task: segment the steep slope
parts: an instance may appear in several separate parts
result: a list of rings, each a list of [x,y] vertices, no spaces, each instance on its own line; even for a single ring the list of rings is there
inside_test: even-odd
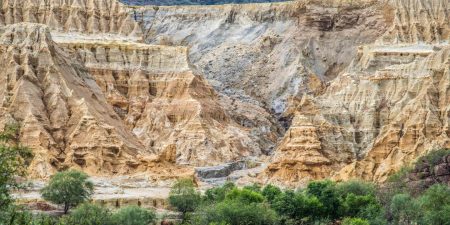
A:
[[[332,82],[323,95],[318,97],[304,96],[300,99],[294,100],[290,111],[296,113],[293,123],[278,147],[266,174],[270,181],[291,184],[303,183],[311,179],[318,179],[333,176],[337,179],[359,178],[377,181],[384,181],[388,175],[431,149],[443,147],[449,147],[450,141],[448,129],[449,124],[448,103],[450,41],[449,12],[450,7],[447,0],[418,1],[412,0],[396,0],[389,3],[396,7],[394,22],[390,30],[374,44],[362,46],[358,49],[357,57],[349,68]]]
[[[128,127],[142,142],[146,149],[158,154],[173,150],[178,164],[211,165],[236,160],[246,156],[257,156],[262,153],[257,141],[260,137],[253,135],[245,128],[235,122],[227,113],[219,102],[218,96],[205,80],[191,69],[187,57],[188,53],[186,47],[178,47],[160,46],[122,42],[75,42],[59,43],[83,61],[107,97],[108,101],[120,116]]]
[[[139,40],[142,34],[141,30],[128,10],[124,5],[116,0],[63,0],[59,1],[53,0],[0,0],[1,7],[0,12],[0,25],[7,25],[22,22],[39,23],[48,25],[51,30],[54,37],[61,35],[67,36],[68,31],[72,33],[71,38],[78,38],[87,34],[91,35],[97,35],[96,38],[107,39],[128,39]]]
[[[13,25],[6,26],[0,38],[0,60],[4,68],[0,73],[0,95],[1,105],[0,112],[1,124],[16,122],[21,125],[21,142],[33,149],[36,155],[32,167],[32,176],[43,177],[51,173],[56,169],[61,169],[67,167],[79,167],[93,174],[100,173],[110,174],[117,173],[126,173],[133,169],[132,165],[137,165],[137,157],[144,148],[134,136],[129,134],[118,116],[108,104],[102,92],[83,65],[72,59],[66,54],[53,42],[48,27],[36,24],[20,23]]]
[[[372,42],[384,33],[392,19],[390,15],[391,8],[385,4],[378,4],[378,1],[355,1],[351,4],[346,1],[306,1],[267,4],[258,4],[203,6],[142,7],[134,9],[134,13],[143,26],[145,41],[149,43],[190,46],[190,60],[196,66],[219,92],[236,100],[256,105],[265,109],[269,112],[282,113],[286,108],[286,102],[289,97],[310,93],[316,94],[322,91],[326,82],[332,79],[350,63],[355,54],[354,49],[359,45]]]
[[[227,4],[234,3],[232,4],[253,3],[276,2],[286,1],[284,0],[195,0],[191,1],[187,0],[122,0],[120,1],[126,4],[139,6],[148,5],[216,5]]]
[[[135,151],[129,156],[138,161],[126,162],[137,171],[143,171],[151,163],[165,161],[171,163],[201,165],[211,165],[235,160],[248,156],[259,156],[264,150],[273,147],[279,132],[273,129],[268,113],[261,109],[253,107],[233,110],[239,104],[224,97],[219,98],[217,94],[202,77],[189,63],[187,48],[149,45],[136,42],[141,40],[142,33],[129,8],[114,0],[74,0],[54,1],[42,0],[36,1],[14,0],[12,1],[1,1],[2,7],[0,14],[2,24],[14,24],[22,21],[35,22],[46,24],[55,42],[51,41],[53,47],[66,52],[64,57],[72,59],[87,77],[97,84],[95,92],[103,92],[101,101],[110,111],[105,116],[111,115],[115,121],[105,122],[113,129],[122,130],[125,139],[135,143]],[[76,155],[76,160],[67,160],[66,156],[53,155],[58,158],[57,162],[50,157],[45,159],[53,162],[40,172],[50,174],[54,170],[69,166],[76,166],[92,173],[117,173],[114,169],[102,170],[100,165],[98,171],[86,163],[85,156],[99,149],[84,149],[82,153]],[[253,129],[246,128],[246,119],[240,119],[240,115],[257,118],[254,122],[262,127]],[[69,124],[57,124],[60,130],[70,130]],[[47,151],[66,152],[65,145],[55,150],[49,147]],[[40,140],[34,140],[33,148],[37,145],[46,145]],[[118,147],[115,152],[127,151],[127,147]],[[21,90],[20,94],[28,95],[27,90]],[[39,150],[44,156],[46,146]],[[134,171],[125,169],[119,173],[133,172]],[[70,73],[62,71],[65,76],[72,77]],[[22,104],[21,109],[28,110],[28,106]],[[83,91],[69,88],[71,92]],[[100,116],[105,113],[99,113],[99,120],[105,120]],[[82,142],[82,137],[73,143]],[[44,55],[42,61],[51,56]],[[24,118],[16,118],[20,123]],[[85,110],[91,110],[89,104]],[[55,115],[55,119],[64,120]],[[60,85],[54,83],[55,89]],[[241,112],[237,116],[234,111]],[[45,105],[41,110],[47,110]],[[88,138],[98,138],[93,135]]]

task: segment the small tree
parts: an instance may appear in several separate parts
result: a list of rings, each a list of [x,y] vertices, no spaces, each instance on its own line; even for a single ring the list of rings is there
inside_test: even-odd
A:
[[[47,186],[42,189],[41,194],[44,199],[53,203],[64,206],[64,214],[68,214],[67,213],[71,207],[74,207],[90,199],[93,192],[93,186],[92,182],[88,181],[89,176],[82,172],[73,170],[68,171],[60,172],[54,175],[51,179]]]
[[[5,127],[4,131],[0,133],[0,202],[0,212],[5,210],[7,208],[11,206],[12,200],[10,193],[11,190],[20,188],[21,186],[17,181],[17,176],[26,176],[26,170],[27,166],[30,162],[33,156],[31,150],[25,147],[22,147],[19,142],[19,126],[14,124],[10,124]]]
[[[228,182],[223,185],[219,187],[216,187],[206,190],[205,194],[203,198],[204,202],[209,203],[218,202],[223,201],[228,193],[236,187],[233,183],[229,182]]]
[[[262,190],[262,195],[266,198],[268,202],[272,204],[277,196],[281,195],[282,193],[281,189],[276,186],[269,184]]]
[[[176,182],[170,191],[169,200],[170,205],[176,208],[182,213],[182,219],[184,223],[187,213],[192,212],[197,208],[201,201],[201,197],[200,193],[196,191],[195,186],[192,180],[186,179],[182,179]]]
[[[137,206],[130,206],[121,209],[113,215],[113,220],[116,224],[125,225],[145,225],[150,224],[154,222],[156,218],[156,214],[152,211],[147,210],[139,207]]]
[[[392,223],[396,225],[402,225],[415,224],[421,213],[418,209],[420,208],[420,206],[415,199],[414,199],[408,194],[396,194],[392,199],[390,205],[390,211],[393,220]]]
[[[333,219],[337,219],[339,215],[338,214],[338,210],[340,206],[339,196],[338,196],[336,188],[336,183],[328,180],[322,181],[314,181],[308,184],[306,191],[309,194],[316,197],[322,203],[323,207],[323,218]]]
[[[439,184],[435,184],[425,191],[425,192],[419,199],[421,207],[421,211],[423,212],[423,224],[433,224],[446,225],[450,225],[450,188],[446,185]]]
[[[277,224],[278,220],[276,212],[271,209],[266,203],[254,203],[242,202],[238,199],[227,199],[223,201],[215,204],[200,207],[196,212],[193,217],[193,224],[200,225],[222,224],[237,225],[272,225]]]

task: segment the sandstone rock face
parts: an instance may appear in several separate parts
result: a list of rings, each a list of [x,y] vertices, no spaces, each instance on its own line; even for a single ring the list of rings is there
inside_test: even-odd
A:
[[[236,110],[232,108],[246,104],[230,100],[225,96],[219,96],[189,63],[188,48],[150,45],[136,42],[140,40],[142,32],[129,9],[114,0],[82,0],[42,1],[2,1],[2,24],[13,24],[23,21],[47,24],[49,28],[36,25],[22,24],[7,26],[4,41],[23,27],[25,34],[34,33],[33,29],[45,29],[36,37],[41,38],[41,33],[47,37],[49,48],[58,51],[41,50],[49,54],[40,56],[40,60],[53,60],[52,57],[63,57],[68,65],[64,65],[65,71],[48,70],[69,77],[82,77],[88,85],[79,84],[87,90],[62,86],[72,81],[50,80],[46,83],[32,83],[42,90],[41,96],[31,98],[27,89],[20,89],[17,94],[29,97],[30,105],[22,104],[12,109],[9,102],[4,104],[5,111],[14,113],[5,117],[4,124],[11,119],[23,125],[23,142],[41,153],[32,167],[33,176],[44,177],[59,169],[75,166],[92,174],[134,173],[144,171],[171,177],[170,173],[189,174],[192,170],[179,167],[173,164],[212,165],[237,160],[247,156],[259,156],[263,149],[273,147],[279,132],[273,129],[273,124],[266,110],[253,106]],[[29,133],[36,132],[37,128],[27,128],[26,116],[17,113],[25,113],[33,104],[37,104],[42,101],[34,126],[42,126],[50,140],[36,138],[40,133],[28,138]],[[97,111],[93,123],[101,127],[108,126],[105,131],[88,127],[81,130],[72,127],[78,124],[70,117],[83,116],[79,111]],[[69,96],[75,96],[78,91],[83,96],[94,91],[93,101],[97,101],[104,109],[88,104],[68,109],[61,101],[68,101]],[[20,48],[29,48],[29,55],[36,55],[42,46],[37,40],[23,36],[21,40],[25,45],[15,46],[21,55]],[[9,101],[12,90],[17,90],[15,83],[4,87],[4,97]],[[48,88],[61,95],[60,99],[52,96],[52,105],[48,105]],[[14,64],[12,70],[17,70],[16,80],[22,79],[24,69],[16,69]],[[263,126],[253,129],[248,129],[249,120]],[[27,61],[29,68],[38,66],[39,62]],[[91,102],[88,98],[79,97],[79,102]],[[94,159],[105,159],[110,165]],[[84,75],[73,75],[73,70]],[[8,73],[2,78],[9,81]],[[85,126],[85,120],[77,123]],[[48,118],[55,121],[46,121],[42,118]],[[107,143],[112,146],[103,146]]]
[[[209,165],[236,160],[246,156],[256,156],[262,153],[257,141],[259,137],[250,135],[246,128],[236,123],[226,112],[220,103],[219,97],[204,79],[192,70],[187,59],[187,49],[183,47],[160,46],[114,42],[93,42],[87,43],[60,43],[83,61],[107,97],[108,101],[127,126],[141,141],[147,150],[159,154],[168,151],[175,151],[175,161],[179,164]]]
[[[378,181],[384,181],[388,175],[433,148],[449,147],[448,118],[448,99],[450,46],[449,45],[449,5],[447,0],[420,1],[396,0],[389,3],[397,8],[391,29],[374,44],[361,46],[357,52],[357,56],[352,65],[335,79],[321,96],[314,98],[307,96],[294,100],[290,111],[295,113],[293,123],[276,151],[273,162],[266,171],[266,176],[273,182],[301,184],[308,180],[326,178],[332,176],[337,180],[356,178]]]
[[[61,35],[65,35],[69,32],[76,33],[71,35],[72,38],[76,38],[76,36],[86,34],[97,35],[102,39],[110,38],[119,39],[127,38],[139,39],[142,33],[141,30],[131,14],[128,13],[128,9],[122,4],[115,0],[2,0],[0,3],[1,7],[0,12],[0,25],[7,25],[22,22],[39,23],[48,25],[53,32],[54,36],[58,36],[57,33],[61,33]]]
[[[219,92],[233,99],[261,107],[271,113],[283,113],[286,107],[286,100],[291,96],[300,96],[304,93],[321,93],[327,81],[332,79],[349,64],[354,56],[356,46],[366,43],[370,43],[383,34],[390,22],[390,18],[384,14],[387,9],[376,1],[360,1],[356,4],[348,4],[343,1],[298,1],[274,4],[263,4],[203,6],[144,7],[135,9],[134,14],[141,23],[144,31],[144,40],[149,43],[190,46],[190,59]]]
[[[0,75],[0,98],[1,102],[0,115],[2,124],[15,121],[21,124],[21,139],[22,143],[32,148],[36,155],[32,167],[34,176],[45,176],[51,173],[56,169],[67,167],[80,167],[92,173],[126,173],[130,171],[129,165],[135,165],[137,157],[144,149],[138,139],[128,132],[113,109],[106,102],[105,96],[82,64],[70,59],[53,41],[48,28],[42,25],[22,23],[6,26],[0,38],[1,63],[4,67]]]
[[[46,177],[57,170],[69,167],[82,169],[93,175],[142,174],[153,179],[173,179],[179,176],[193,176],[192,166],[212,166],[271,153],[275,149],[269,165],[262,175],[256,179],[288,185],[303,184],[309,180],[333,177],[337,180],[355,178],[384,181],[389,174],[433,148],[449,146],[448,128],[449,44],[449,4],[447,0],[391,0],[387,1],[305,0],[272,4],[205,6],[143,7],[128,7],[114,0],[0,0],[0,60],[5,69],[0,72],[0,127],[9,122],[21,123],[21,141],[35,150],[36,157],[31,168],[31,176]],[[437,168],[439,174],[447,168]]]

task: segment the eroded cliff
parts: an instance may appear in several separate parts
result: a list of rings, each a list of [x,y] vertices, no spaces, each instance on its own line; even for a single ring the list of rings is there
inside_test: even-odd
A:
[[[0,125],[15,121],[21,125],[21,140],[37,153],[32,166],[32,176],[45,177],[57,170],[69,167],[80,168],[92,174],[104,175],[145,173],[155,179],[193,173],[191,166],[215,165],[249,157],[264,158],[264,154],[273,154],[268,167],[257,179],[287,185],[303,184],[309,180],[333,177],[337,179],[363,178],[382,182],[386,176],[431,149],[448,146],[447,90],[449,78],[449,2],[444,0],[337,1],[305,0],[272,4],[254,4],[214,6],[128,7],[115,0],[2,0],[0,13],[2,61],[5,68],[0,75]]]
[[[294,184],[303,183],[309,180],[332,177],[345,180],[355,178],[379,181],[384,181],[388,175],[414,160],[419,156],[432,149],[449,146],[448,125],[449,47],[449,1],[436,0],[431,1],[397,0],[389,3],[396,7],[393,26],[373,44],[361,46],[357,52],[357,56],[349,67],[332,82],[323,95],[316,97],[304,96],[300,99],[293,99],[291,112],[295,113],[293,123],[276,151],[273,162],[265,172],[270,181]]]
[[[34,175],[45,176],[52,173],[56,169],[61,169],[68,166],[78,165],[92,173],[128,173],[128,165],[136,164],[136,157],[144,149],[137,138],[127,132],[120,119],[108,104],[101,90],[81,63],[70,59],[53,41],[47,27],[35,24],[20,23],[13,25],[6,26],[0,38],[1,54],[1,62],[4,67],[0,76],[1,86],[0,91],[2,124],[16,122],[20,124],[21,142],[32,148],[35,154],[35,158],[32,165]]]
[[[183,47],[158,46],[134,43],[118,42],[90,42],[84,43],[77,42],[69,43],[60,43],[81,59],[106,95],[109,102],[126,125],[143,144],[147,150],[159,154],[168,151],[174,151],[176,155],[176,162],[180,164],[203,165],[211,165],[240,159],[247,156],[257,156],[261,154],[261,149],[257,142],[259,137],[250,133],[246,128],[237,123],[231,118],[223,107],[217,94],[202,77],[194,72],[191,68],[187,58],[187,48]]]

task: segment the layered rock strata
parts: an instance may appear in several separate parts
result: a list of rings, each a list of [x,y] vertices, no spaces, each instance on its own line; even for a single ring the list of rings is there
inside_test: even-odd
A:
[[[352,65],[332,82],[323,95],[315,98],[307,96],[292,101],[293,109],[289,110],[295,113],[293,123],[278,147],[272,163],[265,172],[269,180],[282,183],[301,184],[311,179],[320,179],[332,176],[337,180],[357,178],[384,182],[388,175],[414,160],[419,156],[434,148],[449,147],[448,125],[448,113],[449,53],[449,5],[447,1],[439,0],[427,1],[397,0],[390,3],[397,8],[391,29],[374,44],[362,46],[357,50],[357,56]]]
[[[378,1],[355,1],[351,3],[344,1],[296,1],[287,3],[203,6],[142,7],[134,9],[133,13],[141,23],[144,31],[144,38],[147,43],[190,46],[190,60],[220,93],[237,100],[259,106],[271,113],[283,113],[286,108],[287,99],[291,96],[300,96],[304,93],[318,94],[322,92],[326,82],[332,79],[350,63],[355,54],[354,49],[359,45],[372,42],[382,35],[391,22],[391,7],[385,4],[378,4]]]
[[[2,0],[0,3],[1,7],[0,12],[0,24],[5,25],[23,22],[37,23],[46,24],[52,31],[54,36],[62,35],[76,39],[80,36],[93,35],[101,39],[130,39],[137,40],[141,38],[142,33],[140,28],[132,16],[128,13],[129,9],[116,0]],[[66,35],[70,32],[73,35]]]
[[[105,94],[109,102],[127,126],[149,151],[159,154],[171,151],[177,164],[211,165],[240,159],[247,156],[261,154],[261,150],[256,141],[257,137],[252,137],[248,129],[235,122],[226,112],[220,103],[219,97],[204,79],[192,70],[187,59],[187,48],[181,47],[160,46],[121,42],[82,42],[60,43],[74,55],[79,57],[85,64]]]
[[[4,67],[0,75],[1,124],[16,122],[20,124],[21,142],[34,150],[35,158],[32,165],[32,175],[45,176],[59,169],[75,166],[80,167],[92,173],[128,173],[134,165],[138,165],[137,156],[143,152],[144,148],[137,138],[130,134],[117,115],[107,103],[104,94],[83,65],[69,57],[52,39],[48,28],[44,26],[35,24],[20,23],[13,25],[6,26],[0,38],[1,58],[1,63]]]

